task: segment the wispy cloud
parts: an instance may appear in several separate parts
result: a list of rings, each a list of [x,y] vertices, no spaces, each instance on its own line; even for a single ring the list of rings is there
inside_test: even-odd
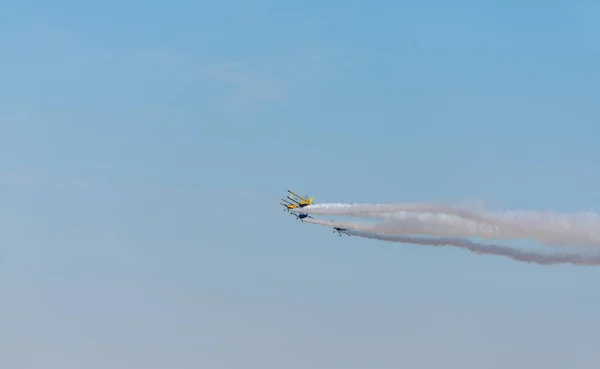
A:
[[[278,195],[252,189],[248,189],[225,186],[192,187],[188,188],[173,186],[162,186],[145,183],[124,183],[105,179],[63,174],[55,174],[43,172],[22,172],[8,172],[0,173],[0,188],[12,188],[30,190],[53,191],[67,191],[94,192],[101,191],[115,193],[126,193],[143,196],[177,198],[191,201],[204,198],[207,194],[250,199],[257,201],[271,201],[277,205]]]
[[[50,190],[78,190],[83,191],[98,190],[128,192],[147,195],[171,195],[180,193],[176,189],[152,185],[126,184],[102,179],[85,177],[74,175],[58,175],[46,173],[5,172],[7,173],[0,173],[0,186],[7,187],[28,188]]]
[[[248,101],[282,101],[286,96],[285,92],[286,88],[274,79],[264,75],[260,75],[257,71],[252,69],[250,63],[246,62],[226,62],[221,64],[205,65],[200,65],[197,69],[201,76],[223,84],[231,88],[231,93],[233,97],[242,99]]]
[[[241,60],[229,60],[205,63],[184,54],[173,53],[165,51],[137,52],[137,57],[144,61],[158,65],[162,67],[182,70],[189,74],[191,79],[200,78],[200,81],[214,83],[217,88],[213,93],[229,108],[236,106],[240,107],[247,103],[280,103],[294,98],[327,82],[332,75],[339,72],[345,72],[350,65],[355,66],[361,57],[332,49],[307,47],[274,54],[268,54],[251,57]],[[221,96],[218,91],[222,91],[221,86],[226,90]]]

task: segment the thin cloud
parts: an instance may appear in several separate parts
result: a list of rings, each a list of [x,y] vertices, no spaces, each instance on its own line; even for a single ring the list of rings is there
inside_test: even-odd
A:
[[[250,69],[247,62],[226,62],[222,64],[210,65],[202,65],[198,67],[199,73],[204,77],[224,84],[230,87],[233,95],[245,100],[262,101],[282,101],[286,96],[283,86],[278,85],[276,82]]]
[[[361,58],[360,54],[336,51],[335,49],[319,47],[306,47],[272,55],[264,55],[242,60],[229,60],[221,62],[209,63],[198,62],[184,54],[160,50],[140,51],[135,52],[136,58],[146,63],[154,64],[163,68],[180,70],[190,75],[190,80],[198,78],[205,83],[215,83],[211,93],[228,109],[254,109],[258,107],[253,103],[280,103],[306,93],[327,83],[330,77],[337,73],[343,73],[349,66],[356,67],[360,62]]]
[[[113,182],[106,180],[89,178],[73,175],[62,175],[44,174],[38,173],[34,174],[16,173],[0,173],[0,185],[6,187],[29,188],[51,190],[65,190],[94,191],[98,190],[121,191],[147,195],[170,195],[177,194],[178,190],[164,187],[149,185],[141,185],[135,184],[131,185]]]
[[[207,194],[243,198],[264,202],[264,201],[277,203],[278,197],[268,193],[250,189],[222,186],[195,186],[187,188],[172,186],[161,186],[149,184],[128,184],[96,178],[92,178],[74,175],[61,175],[46,173],[5,172],[0,174],[0,188],[32,189],[46,191],[70,191],[93,192],[102,191],[124,193],[154,197],[164,197],[184,199],[191,201],[203,199]]]

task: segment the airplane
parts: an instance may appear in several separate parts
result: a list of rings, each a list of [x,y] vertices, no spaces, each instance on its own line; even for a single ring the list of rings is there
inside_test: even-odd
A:
[[[286,211],[291,212],[289,211],[298,207],[298,205],[297,204],[293,204],[290,202],[284,199],[280,199],[282,200],[281,205],[285,207],[284,211]]]
[[[301,220],[307,218],[308,218],[315,219],[309,215],[305,213],[301,213],[295,214],[294,212],[293,216],[294,214],[297,218],[297,219]]]
[[[337,232],[341,238],[342,234],[347,234],[345,235],[351,236],[350,232],[349,234],[348,231],[349,230],[342,228],[334,227],[334,229],[333,233]]]
[[[288,194],[288,198],[297,204],[297,207],[304,207],[310,205],[312,205],[314,198],[315,197],[310,197],[308,200],[306,197],[302,197],[289,190],[287,190],[290,194],[289,196]],[[299,199],[301,201],[296,200],[295,198]]]
[[[296,216],[297,219],[301,220],[307,218],[313,218],[306,213],[297,212],[291,213],[290,210],[298,207],[298,205],[290,203],[284,199],[282,199],[282,201],[281,205],[285,207],[284,211],[288,211],[287,212],[292,214],[292,215]]]

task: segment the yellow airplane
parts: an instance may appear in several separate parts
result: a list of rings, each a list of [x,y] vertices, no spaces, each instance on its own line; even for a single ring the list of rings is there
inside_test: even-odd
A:
[[[288,212],[293,209],[297,208],[298,206],[297,204],[293,204],[290,202],[284,199],[282,199],[281,205],[282,205],[287,208],[283,211],[288,211]]]
[[[288,191],[291,194],[287,197],[295,203],[290,202],[285,199],[280,199],[282,200],[281,205],[285,207],[284,211],[290,212],[291,210],[304,207],[312,204],[314,199],[313,197],[307,199],[296,194],[288,190]],[[299,220],[306,218],[312,218],[308,214],[304,213],[297,213],[299,214],[293,213]]]
[[[287,197],[298,205],[297,206],[302,207],[309,206],[307,205],[312,205],[314,198],[315,197],[309,197],[311,198],[307,199],[304,197],[302,197],[289,190],[286,190],[291,194]]]

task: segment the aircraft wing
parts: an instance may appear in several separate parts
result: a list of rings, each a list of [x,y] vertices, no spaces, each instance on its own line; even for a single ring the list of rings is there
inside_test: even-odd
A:
[[[289,190],[286,190],[291,194],[287,197],[302,207],[313,204],[314,197],[311,197],[308,199],[297,194]],[[297,198],[298,200],[294,199]]]
[[[307,199],[289,190],[287,190],[290,194],[301,200],[308,203],[309,199]]]

